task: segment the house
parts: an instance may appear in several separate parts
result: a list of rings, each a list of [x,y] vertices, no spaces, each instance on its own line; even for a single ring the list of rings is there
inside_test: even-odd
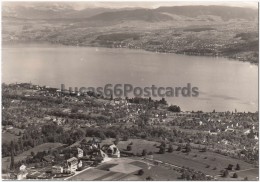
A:
[[[78,159],[75,157],[73,157],[67,160],[68,169],[71,171],[75,171],[77,168],[78,163]]]
[[[114,104],[117,105],[127,104],[127,100],[120,98],[115,98],[114,100]]]
[[[55,165],[57,166],[52,166],[52,173],[54,174],[58,174],[63,173],[63,168],[64,167],[60,166]]]
[[[25,171],[26,170],[26,166],[25,165],[21,165],[19,168],[20,171]]]
[[[94,161],[99,161],[99,162],[103,161],[107,161],[108,159],[108,155],[101,150],[97,150],[93,151],[93,152],[91,156],[91,159]]]
[[[250,133],[250,129],[249,129],[245,131],[244,134],[249,134]]]
[[[224,130],[226,131],[224,132],[234,132],[234,129],[230,128],[228,128]]]
[[[77,165],[78,170],[79,169],[82,168],[83,164],[81,160],[80,159]]]
[[[6,130],[12,130],[14,127],[10,125],[8,125],[7,127],[6,125]]]
[[[99,149],[100,147],[100,143],[101,143],[100,139],[96,138],[92,138],[94,139],[88,141],[88,143],[86,140],[82,140],[81,143],[82,146],[87,148],[91,150],[95,149]]]
[[[120,156],[120,152],[118,148],[117,148],[115,144],[110,144],[112,145],[104,145],[102,146],[102,150],[110,157],[119,158]]]
[[[254,139],[257,140],[258,140],[258,136],[256,135],[254,135]]]
[[[26,171],[22,171],[18,173],[17,176],[17,180],[23,180],[27,178],[28,172]]]
[[[16,177],[17,177],[17,180],[22,180],[26,179],[27,175],[28,175],[28,171],[26,170],[26,166],[25,165],[21,165],[19,168],[19,172]]]
[[[82,158],[83,156],[83,150],[79,148],[77,148],[78,152],[77,156],[78,158]]]

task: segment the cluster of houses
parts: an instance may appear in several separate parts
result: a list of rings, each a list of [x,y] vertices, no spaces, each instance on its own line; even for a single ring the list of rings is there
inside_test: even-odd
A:
[[[81,148],[80,147],[76,147],[76,155],[62,161],[55,162],[55,157],[51,155],[44,156],[43,158],[45,162],[49,163],[49,165],[41,168],[27,167],[23,164],[20,167],[15,173],[15,179],[21,180],[26,179],[45,179],[60,178],[64,178],[69,176],[73,176],[78,171],[80,171],[88,167],[97,165],[99,163],[108,161],[112,158],[120,158],[120,151],[115,144],[106,144],[100,147],[100,143],[98,139],[94,138],[88,141],[84,140],[81,141],[80,144]]]

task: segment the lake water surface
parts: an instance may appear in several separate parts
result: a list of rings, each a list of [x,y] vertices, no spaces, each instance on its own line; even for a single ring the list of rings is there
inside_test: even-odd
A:
[[[258,66],[247,63],[220,58],[193,56],[147,52],[142,50],[118,49],[83,47],[60,46],[44,44],[21,44],[17,45],[4,45],[2,50],[2,82],[9,83],[31,82],[35,84],[44,85],[60,88],[62,82],[68,87],[91,87],[103,86],[109,83],[114,84],[118,83],[144,87],[154,85],[168,87],[184,87],[188,83],[199,88],[199,97],[167,97],[166,99],[169,103],[179,105],[185,111],[197,110],[210,111],[214,109],[217,111],[233,111],[236,109],[239,111],[249,111],[254,112],[258,110]]]

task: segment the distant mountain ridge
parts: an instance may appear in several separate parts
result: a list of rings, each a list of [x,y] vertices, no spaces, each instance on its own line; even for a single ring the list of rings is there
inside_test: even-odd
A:
[[[174,19],[169,15],[174,15],[192,18],[205,15],[216,16],[220,18],[225,21],[232,19],[240,19],[253,20],[258,18],[258,10],[249,8],[234,7],[226,6],[183,6],[161,7],[154,9],[147,9],[141,8],[131,9],[123,8],[119,9],[101,8],[88,8],[81,10],[76,10],[71,7],[67,6],[50,5],[45,7],[26,7],[20,6],[11,8],[9,7],[3,7],[2,16],[5,17],[12,17],[24,19],[86,19],[86,21],[103,21],[110,22],[133,21],[131,20],[138,21],[155,22],[166,21],[170,21]]]
[[[120,21],[129,20],[127,21],[135,20],[151,22],[164,21],[172,20],[172,17],[150,9],[139,9],[135,10],[128,10],[112,12],[107,12],[96,15],[89,18],[88,19],[88,20],[95,21]]]
[[[155,11],[160,12],[164,12],[172,14],[180,15],[190,17],[195,17],[203,15],[209,15],[218,16],[222,18],[222,20],[239,19],[243,19],[252,20],[258,17],[258,10],[253,9],[249,8],[236,7],[222,6],[217,6],[213,5],[211,6],[184,6],[164,7],[160,7],[155,10]]]

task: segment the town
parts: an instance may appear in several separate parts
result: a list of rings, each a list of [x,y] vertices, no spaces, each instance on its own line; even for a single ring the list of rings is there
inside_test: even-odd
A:
[[[26,19],[14,18],[10,15],[3,16],[3,24],[4,28],[3,35],[3,43],[36,42],[48,42],[57,45],[61,45],[81,47],[100,47],[119,48],[140,49],[160,53],[171,53],[188,55],[226,57],[231,59],[249,62],[254,64],[258,64],[258,44],[257,11],[255,11],[255,18],[253,15],[250,20],[246,19],[237,18],[226,20],[218,16],[214,16],[207,14],[208,10],[205,11],[206,15],[192,16],[183,16],[172,14],[178,12],[165,13],[163,10],[163,15],[170,15],[171,17],[168,21],[157,19],[153,16],[151,21],[147,20],[142,20],[143,16],[148,17],[150,16],[149,12],[143,12],[139,10],[128,11],[129,17],[122,18],[122,21],[114,22],[113,17],[117,17],[121,18],[120,12],[111,12],[112,17],[108,16],[108,17],[101,13],[100,17],[88,18],[85,23],[82,23],[83,18],[75,19],[57,19],[54,21],[48,21],[48,19],[43,19],[39,22],[31,17]],[[192,8],[187,12],[197,12],[196,6],[187,8]],[[198,14],[203,14],[201,9]],[[250,10],[252,14],[255,10]],[[235,13],[237,17],[240,13]],[[103,19],[107,17],[109,21]],[[230,10],[224,10],[231,13]],[[201,7],[202,9],[209,7]],[[103,25],[102,21],[106,22]]]
[[[253,113],[247,112],[228,111],[224,112],[182,111],[178,105],[169,105],[166,99],[154,100],[150,98],[121,98],[105,97],[92,92],[80,93],[66,91],[64,92],[56,88],[25,83],[3,84],[2,89],[2,179],[52,179],[75,180],[215,180],[258,180],[259,128],[258,112]]]

